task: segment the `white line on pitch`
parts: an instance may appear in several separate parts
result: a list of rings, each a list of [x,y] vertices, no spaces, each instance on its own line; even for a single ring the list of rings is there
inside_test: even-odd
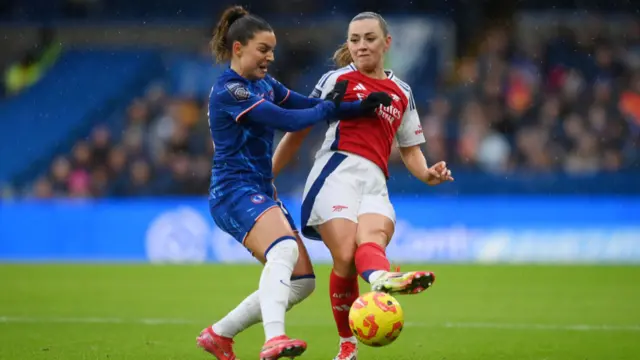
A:
[[[640,331],[640,325],[593,325],[583,324],[571,325],[549,324],[525,324],[503,323],[464,323],[466,322],[456,323],[449,322],[441,325],[448,328],[473,328],[484,329],[529,330],[556,330],[579,331]],[[413,325],[420,326],[420,324],[415,324]]]
[[[640,331],[640,325],[589,325],[585,324],[571,325],[549,324],[528,324],[457,322],[437,323],[406,322],[404,326],[411,327],[423,327],[436,328],[440,327],[449,328],[474,329],[533,330],[581,331]],[[206,323],[206,320],[201,321],[185,319],[159,318],[141,318],[133,319],[109,317],[34,317],[12,316],[0,316],[0,323],[35,323],[39,324],[44,323],[92,324],[131,324],[154,325],[202,325]],[[333,326],[333,323],[327,322],[288,322],[287,325],[296,326]]]

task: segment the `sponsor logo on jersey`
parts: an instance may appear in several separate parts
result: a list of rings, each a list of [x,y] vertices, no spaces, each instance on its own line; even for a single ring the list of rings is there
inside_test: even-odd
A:
[[[402,117],[402,112],[392,104],[389,106],[385,107],[381,105],[377,110],[377,114],[383,119],[388,121],[392,125],[396,120],[400,120]]]
[[[353,88],[353,91],[367,91],[366,87],[363,84],[359,83]]]

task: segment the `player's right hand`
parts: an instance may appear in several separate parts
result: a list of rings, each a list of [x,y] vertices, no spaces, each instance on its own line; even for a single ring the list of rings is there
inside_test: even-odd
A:
[[[336,108],[340,108],[339,107],[344,97],[347,90],[348,84],[348,80],[343,80],[337,82],[332,90],[325,96],[325,100],[333,102]]]
[[[385,107],[390,106],[392,102],[392,99],[390,95],[384,92],[373,92],[366,97],[361,103],[361,108],[364,113],[368,115],[374,113],[377,108],[381,105]]]

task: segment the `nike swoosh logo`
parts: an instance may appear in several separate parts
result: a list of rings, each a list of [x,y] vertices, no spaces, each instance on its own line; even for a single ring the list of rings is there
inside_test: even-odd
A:
[[[290,285],[286,283],[282,280],[280,280],[280,284],[281,283],[286,286],[289,287],[290,287]]]

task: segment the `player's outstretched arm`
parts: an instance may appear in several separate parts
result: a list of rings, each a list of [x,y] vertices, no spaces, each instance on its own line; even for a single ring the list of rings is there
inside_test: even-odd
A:
[[[335,117],[336,107],[332,101],[324,101],[312,108],[306,109],[284,109],[267,101],[262,101],[245,115],[249,121],[263,124],[282,131],[291,132],[302,130],[315,124]]]
[[[323,99],[312,97],[307,97],[289,89],[281,83],[271,76],[267,75],[265,80],[270,83],[274,90],[274,102],[280,106],[287,109],[305,109],[314,107],[323,101]]]
[[[252,93],[242,81],[233,81],[224,84],[224,88],[218,90],[213,94],[210,106],[210,111],[221,111],[225,112],[238,122],[247,121],[264,124],[272,128],[288,132],[293,132],[301,130],[322,121],[335,120],[340,111],[344,109],[349,112],[351,108],[361,105],[357,103],[342,103],[346,89],[346,82],[337,84],[318,105],[308,109],[285,109],[266,100],[262,97]]]
[[[429,185],[437,185],[447,181],[454,181],[450,170],[446,167],[446,163],[442,161],[430,167],[427,165],[427,161],[419,146],[421,145],[414,145],[412,146],[399,148],[402,160],[407,168],[416,178]]]
[[[272,163],[273,161],[272,168],[274,177],[277,177],[282,170],[287,166],[298,152],[304,140],[308,135],[312,128],[310,127],[297,132],[289,132],[285,134],[279,143],[274,153]]]
[[[290,90],[289,89],[289,93],[285,101],[281,103],[281,106],[288,109],[304,109],[313,107],[317,105],[323,101],[323,99],[315,98],[311,98]]]
[[[360,102],[354,102],[350,103],[342,101],[345,95],[347,87],[347,81],[336,83],[335,87],[330,91],[322,102],[310,109],[284,109],[262,99],[257,102],[245,112],[248,118],[252,121],[262,123],[279,130],[290,132],[302,130],[321,121],[326,121],[335,120],[340,111],[353,111],[352,109],[360,106]]]

